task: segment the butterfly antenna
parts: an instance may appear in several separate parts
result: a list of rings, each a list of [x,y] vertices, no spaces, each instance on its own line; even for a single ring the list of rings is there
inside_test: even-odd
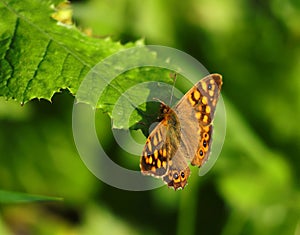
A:
[[[177,73],[175,72],[176,73],[172,73],[171,72],[170,77],[173,78],[173,82],[174,80],[172,88],[171,93],[169,104],[170,108],[172,105],[172,99],[174,94],[174,90],[177,77]]]

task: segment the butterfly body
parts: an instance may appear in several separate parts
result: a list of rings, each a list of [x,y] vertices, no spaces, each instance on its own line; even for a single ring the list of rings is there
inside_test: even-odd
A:
[[[162,178],[165,183],[176,190],[180,188],[184,188],[190,175],[189,162],[193,165],[200,167],[208,159],[212,138],[213,127],[212,123],[222,84],[222,77],[218,74],[212,74],[207,76],[194,85],[181,99],[173,109],[162,103],[161,105],[162,115],[160,123],[156,126],[150,134],[146,142],[141,159],[140,164],[141,172],[146,175],[151,175],[157,177]]]

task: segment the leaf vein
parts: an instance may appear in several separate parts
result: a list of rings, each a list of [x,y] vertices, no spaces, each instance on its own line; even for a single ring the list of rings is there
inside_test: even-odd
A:
[[[63,80],[63,83],[66,83],[66,77],[63,75],[64,67],[68,58],[69,58],[70,54],[68,53],[66,53],[66,54],[63,61],[59,74],[56,79],[56,80],[59,79],[60,76]]]
[[[41,65],[45,59],[47,55],[49,48],[51,44],[52,40],[48,40],[48,42],[46,46],[44,47],[44,51],[41,58],[40,57],[40,61],[37,64],[35,71],[34,69],[34,73],[32,77],[33,78],[30,78],[24,90],[22,97],[23,97],[22,99],[22,103],[26,102],[25,101],[26,96],[31,84],[33,80],[37,75],[39,71],[39,69]]]
[[[12,92],[9,87],[10,81],[11,83],[11,78],[13,78],[15,69],[14,70],[14,65],[9,56],[10,49],[15,41],[20,22],[18,16],[16,19],[13,33],[7,48],[5,52],[4,58],[7,62],[10,67],[11,67],[10,76],[8,76],[8,78],[6,82],[6,86],[9,92],[12,93]]]

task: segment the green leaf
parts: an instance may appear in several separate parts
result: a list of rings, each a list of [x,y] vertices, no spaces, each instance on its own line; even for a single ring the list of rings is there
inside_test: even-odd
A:
[[[38,202],[57,201],[61,201],[62,199],[63,198],[45,196],[28,194],[15,192],[6,191],[0,190],[0,202],[1,204],[14,203],[34,202]]]
[[[31,0],[20,1],[6,0],[0,0],[0,14],[2,19],[0,23],[0,96],[4,96],[8,99],[13,99],[25,103],[34,98],[50,100],[54,93],[64,89],[69,89],[73,95],[75,94],[79,85],[86,74],[93,66],[104,58],[114,53],[123,49],[135,45],[133,44],[128,44],[124,46],[117,42],[113,42],[110,38],[100,39],[89,37],[81,32],[73,25],[66,25],[54,20],[51,16],[54,12],[53,5],[58,2]]]
[[[84,78],[93,67],[105,58],[130,47],[144,44],[140,41],[123,45],[118,42],[114,42],[109,38],[102,39],[89,37],[81,32],[72,24],[64,24],[54,19],[69,22],[70,12],[67,7],[66,17],[56,12],[63,4],[54,7],[54,0],[50,1],[27,0],[23,1],[0,0],[0,13],[6,21],[0,21],[0,96],[18,101],[23,104],[35,98],[50,100],[54,94],[62,89],[67,89],[75,95]],[[125,62],[109,63],[103,70],[96,70],[97,84],[101,83],[105,89],[96,107],[107,113],[115,119],[113,128],[130,128],[146,116],[145,112],[136,111],[132,115],[130,122],[126,122],[119,114],[113,115],[112,112],[117,102],[121,97],[126,100],[126,105],[122,104],[122,110],[128,113],[132,104],[136,108],[140,97],[131,95],[125,97],[124,94],[127,89],[143,82],[152,81],[172,82],[166,70],[154,68],[137,68],[117,76],[111,81],[105,80],[105,74],[119,71],[127,63],[136,64],[136,61],[155,60],[157,55],[146,48],[133,55],[132,59],[123,58]],[[141,90],[139,94],[149,94],[151,89]],[[89,89],[93,90],[96,84],[89,84]],[[144,121],[147,125],[152,122],[148,120]],[[151,120],[157,118],[153,114]],[[139,128],[135,125],[134,129]]]

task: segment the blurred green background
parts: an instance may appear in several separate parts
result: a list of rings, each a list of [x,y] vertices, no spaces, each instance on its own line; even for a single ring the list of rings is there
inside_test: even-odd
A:
[[[17,103],[0,100],[0,188],[8,190],[63,197],[64,202],[8,205],[1,205],[0,224],[0,234],[175,234],[229,235],[244,234],[300,235],[300,229],[300,94],[300,2],[296,0],[239,0],[188,0],[184,1],[164,0],[90,0],[86,1],[72,1],[75,22],[81,29],[92,32],[94,36],[101,37],[109,36],[124,43],[144,38],[146,43],[170,46],[188,53],[200,61],[209,71],[223,74],[224,84],[222,92],[227,112],[227,135],[221,155],[211,171],[203,177],[197,177],[197,169],[193,169],[189,184],[184,190],[176,192],[165,187],[145,192],[133,192],[119,190],[103,183],[90,173],[79,157],[73,139],[71,125],[73,98],[67,91],[54,95],[52,103],[45,101],[32,101],[22,107]],[[97,115],[98,125],[108,127],[99,131],[101,142],[112,155],[125,162],[130,158],[125,152],[116,147],[110,128],[110,119],[99,111]],[[139,158],[130,159],[138,166]]]

